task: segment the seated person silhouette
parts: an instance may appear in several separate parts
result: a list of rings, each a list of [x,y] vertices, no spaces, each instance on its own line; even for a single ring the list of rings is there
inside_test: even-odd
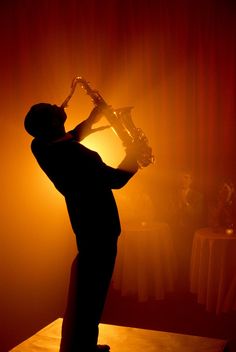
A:
[[[24,126],[27,132],[34,137],[31,146],[32,151],[39,165],[53,183],[56,188],[65,198],[66,203],[71,223],[76,239],[78,253],[72,265],[67,305],[63,320],[60,352],[86,352],[109,351],[109,345],[98,345],[98,328],[113,271],[117,249],[117,239],[121,230],[118,212],[112,190],[122,188],[138,170],[138,165],[136,159],[137,154],[134,145],[126,149],[126,155],[121,163],[116,169],[106,165],[98,154],[79,143],[84,137],[94,132],[93,125],[98,119],[102,109],[98,107],[93,109],[88,119],[79,124],[75,129],[66,133],[64,125],[67,115],[62,107],[45,103],[40,103],[32,106],[25,118]]]
[[[211,226],[215,232],[221,229],[235,231],[236,211],[236,205],[235,188],[233,182],[230,180],[226,180],[221,183],[218,190],[216,199],[209,205],[209,217],[208,221],[210,228]]]
[[[196,229],[203,226],[203,214],[204,208],[203,195],[193,187],[193,178],[191,172],[187,169],[181,169],[176,175],[174,186],[171,190],[167,202],[166,219],[171,228],[174,246],[177,258],[178,278],[177,283],[179,291],[188,291],[188,286],[191,251],[194,233]]]

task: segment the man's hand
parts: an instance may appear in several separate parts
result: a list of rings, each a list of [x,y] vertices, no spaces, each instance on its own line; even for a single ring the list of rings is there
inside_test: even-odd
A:
[[[101,118],[103,114],[104,109],[108,108],[106,107],[100,106],[96,106],[91,112],[88,118],[75,127],[75,128],[72,132],[72,133],[74,137],[77,141],[81,141],[86,137],[92,133],[99,131],[101,131],[105,129],[110,128],[110,125],[103,126],[95,128],[91,127],[98,122]]]
[[[136,140],[126,147],[126,154],[136,160],[140,168],[147,166],[152,162],[152,152],[151,148],[144,143],[143,142],[142,140]]]
[[[99,105],[94,107],[86,121],[87,121],[88,125],[89,123],[91,128],[92,126],[92,125],[98,122],[101,118],[106,107],[107,106]]]

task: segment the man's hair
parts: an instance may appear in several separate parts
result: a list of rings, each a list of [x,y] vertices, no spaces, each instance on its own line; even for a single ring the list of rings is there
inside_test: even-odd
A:
[[[56,115],[55,106],[52,105],[48,103],[40,103],[32,106],[26,116],[24,121],[24,125],[25,129],[28,133],[34,137],[45,137],[51,134],[52,131],[54,127],[55,119]]]

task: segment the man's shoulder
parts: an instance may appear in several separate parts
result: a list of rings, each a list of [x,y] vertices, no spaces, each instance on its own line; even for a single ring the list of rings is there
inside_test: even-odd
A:
[[[33,154],[38,158],[61,158],[70,160],[74,159],[81,160],[85,160],[89,161],[98,162],[102,161],[101,157],[97,152],[92,150],[88,148],[82,144],[74,140],[58,142],[54,143],[50,143],[39,140],[35,138],[31,144],[31,149]]]

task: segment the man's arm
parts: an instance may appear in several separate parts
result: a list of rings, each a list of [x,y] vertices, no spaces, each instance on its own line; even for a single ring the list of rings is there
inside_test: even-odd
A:
[[[103,163],[105,179],[106,183],[108,184],[110,188],[114,189],[118,189],[123,187],[136,172],[138,171],[139,167],[137,161],[137,152],[134,145],[133,145],[126,149],[126,156],[117,168],[115,168],[108,166],[104,163]]]
[[[76,141],[80,142],[81,141],[85,138],[92,133],[103,130],[110,127],[110,125],[108,125],[96,128],[92,128],[93,124],[94,124],[99,121],[102,115],[103,109],[104,111],[103,107],[97,106],[91,111],[91,112],[88,118],[76,126],[73,130],[69,131],[69,132],[73,137]]]
[[[117,168],[111,167],[102,162],[102,170],[105,181],[110,188],[114,189],[118,189],[124,186],[129,180],[138,170],[137,155],[138,157],[138,149],[134,142],[133,144],[126,148],[126,156]],[[96,106],[91,112],[88,118],[75,127],[73,130],[69,132],[73,137],[75,139],[80,142],[88,135],[97,131],[105,129],[111,126],[105,126],[97,128],[92,128],[93,124],[99,121],[104,111],[104,106]]]

